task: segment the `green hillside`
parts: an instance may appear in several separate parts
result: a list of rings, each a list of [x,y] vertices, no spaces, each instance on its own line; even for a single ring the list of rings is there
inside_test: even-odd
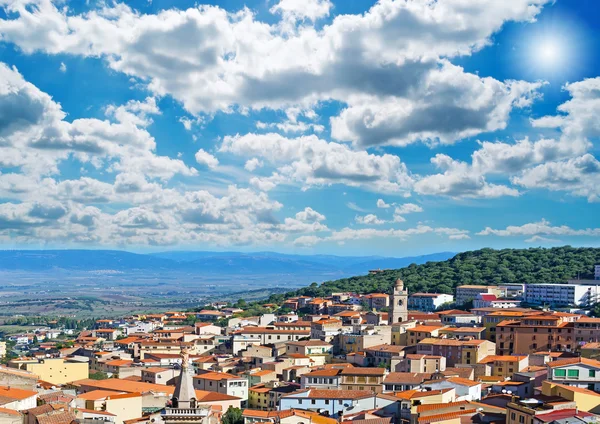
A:
[[[452,294],[456,286],[467,284],[481,284],[496,285],[508,283],[562,283],[579,275],[582,279],[593,278],[594,264],[600,264],[600,248],[575,248],[567,246],[547,249],[542,248],[493,250],[489,248],[461,253],[448,260],[439,262],[430,262],[420,265],[413,264],[405,268],[386,271],[376,275],[359,276],[326,282],[320,285],[314,283],[308,287],[284,294],[271,296],[269,302],[281,302],[284,298],[301,295],[312,296],[327,296],[333,292],[348,291],[360,293],[389,292],[395,279],[401,278],[410,292],[435,292]]]

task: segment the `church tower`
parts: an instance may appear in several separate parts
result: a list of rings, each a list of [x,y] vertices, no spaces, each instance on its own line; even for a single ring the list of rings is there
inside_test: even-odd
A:
[[[390,300],[389,325],[400,322],[408,321],[408,312],[407,308],[408,292],[404,288],[404,284],[402,280],[398,279],[395,284]]]
[[[193,369],[190,365],[189,358],[189,351],[182,347],[180,355],[182,360],[181,367],[181,372],[176,384],[172,399],[167,407],[162,412],[162,418],[165,424],[177,424],[181,423],[194,424],[207,424],[219,421],[210,417],[210,408],[202,407],[197,405],[196,394],[193,384]]]

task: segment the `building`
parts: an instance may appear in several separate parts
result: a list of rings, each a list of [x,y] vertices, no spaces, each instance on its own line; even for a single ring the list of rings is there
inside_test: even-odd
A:
[[[85,379],[89,378],[89,370],[87,358],[84,357],[85,361],[65,358],[48,358],[46,359],[17,359],[9,361],[9,367],[25,370],[37,375],[39,379],[57,385],[62,385],[73,381]]]
[[[438,356],[419,354],[409,354],[395,362],[393,371],[397,372],[416,373],[433,373],[443,371],[446,369],[446,358],[442,356]]]
[[[242,405],[244,408],[248,397],[248,381],[246,378],[233,375],[228,373],[218,372],[206,372],[193,376],[193,386],[196,390],[200,390],[220,393],[235,397],[242,399]]]
[[[0,341],[0,358],[4,358],[6,355],[7,350],[6,349],[6,342],[2,341],[1,343]]]
[[[331,358],[333,347],[331,344],[320,340],[306,340],[304,341],[286,342],[286,355],[289,357],[293,357],[293,355],[299,355],[307,357],[314,361],[314,365],[324,365]]]
[[[450,310],[448,311],[444,311],[439,313],[441,322],[442,324],[451,326],[460,327],[466,326],[471,327],[480,325],[482,321],[482,317],[471,312],[464,311],[460,310]]]
[[[310,326],[304,329],[289,329],[279,326],[268,326],[266,327],[249,327],[236,331],[235,334],[243,335],[249,337],[255,337],[259,339],[261,345],[293,341],[297,341],[303,338],[310,337]]]
[[[502,296],[502,292],[500,288],[496,286],[474,285],[463,285],[457,287],[456,292],[456,296],[455,300],[457,305],[462,305],[466,303],[475,299],[478,295],[482,293],[489,294],[493,294],[497,296]]]
[[[408,308],[412,310],[428,312],[432,312],[445,303],[453,302],[454,298],[453,296],[448,294],[430,293],[416,293],[408,296]]]
[[[390,298],[389,325],[396,323],[407,321],[408,317],[408,292],[404,288],[404,284],[402,280],[398,279],[395,284],[392,294]]]
[[[600,413],[600,393],[587,389],[560,384],[549,381],[542,381],[542,393],[547,396],[558,396],[567,400],[572,401],[576,404],[578,410],[596,414]],[[598,421],[598,417],[594,417],[596,422]]]
[[[594,274],[595,280],[600,280],[600,265],[595,265],[595,272]]]
[[[600,391],[600,361],[579,357],[552,361],[547,364],[548,370],[548,379],[554,383],[575,387],[588,389],[594,391]]]
[[[524,299],[528,304],[537,305],[560,306],[571,306],[588,307],[597,303],[600,292],[600,284],[577,284],[572,283],[568,284],[527,284],[525,288],[525,294]],[[598,283],[593,280],[588,280],[588,283]]]
[[[518,307],[520,306],[520,300],[508,299],[500,299],[494,294],[480,293],[473,301],[473,308],[493,308],[506,309]]]
[[[418,325],[413,328],[407,330],[407,342],[409,346],[415,345],[421,341],[425,339],[434,337],[435,338],[440,336],[440,331],[446,327],[442,325]]]
[[[600,342],[600,318],[580,317],[574,324],[574,328],[575,340],[579,346],[583,343]]]
[[[349,367],[342,369],[340,374],[342,379],[341,384],[341,389],[349,391],[370,391],[376,393],[381,393],[383,389],[382,384],[387,373],[385,369],[380,367],[370,367],[366,368],[362,367]]]
[[[565,423],[570,421],[559,421],[559,419],[574,418],[580,413],[575,402],[563,398],[558,396],[535,396],[537,397],[521,399],[513,398],[506,406],[506,424],[520,424]],[[582,422],[582,420],[572,420],[569,422]],[[587,414],[583,411],[582,414]]]
[[[367,303],[370,309],[379,310],[389,307],[390,296],[388,294],[380,293],[373,293],[362,297]]]
[[[516,373],[525,370],[529,365],[529,356],[525,355],[507,355],[503,356],[499,355],[489,355],[477,363],[489,366],[489,375],[504,379],[512,379],[515,372]]]
[[[454,367],[457,365],[472,365],[478,363],[487,356],[495,354],[496,346],[495,344],[486,340],[458,340],[429,338],[424,340],[417,344],[417,353],[432,356],[445,356],[447,367]]]
[[[396,401],[387,397],[383,398],[370,391],[342,390],[328,390],[308,389],[303,391],[297,392],[281,397],[280,401],[279,410],[302,409],[318,410],[322,413],[325,412],[331,417],[339,417],[351,411],[352,414],[383,407],[391,404]]]
[[[211,414],[209,408],[198,405],[196,391],[195,393],[192,377],[192,373],[189,361],[189,353],[187,349],[183,349],[180,354],[181,356],[181,371],[169,405],[162,411],[162,418],[165,424],[175,424],[188,422],[201,423],[208,422],[204,420]]]
[[[573,350],[576,344],[574,334],[574,321],[579,315],[561,313],[546,313],[538,315],[527,316],[515,321],[503,321],[496,326],[496,339],[497,351],[499,355],[528,354],[540,351],[556,351]]]
[[[322,369],[313,371],[302,375],[301,378],[301,385],[302,389],[312,388],[317,389],[335,390],[340,388],[342,380],[342,376],[340,374],[342,370],[341,368],[330,368],[326,369]]]
[[[339,319],[322,319],[318,321],[311,322],[311,327],[310,337],[313,339],[317,339],[329,342],[337,335],[339,334],[342,328],[342,321]]]

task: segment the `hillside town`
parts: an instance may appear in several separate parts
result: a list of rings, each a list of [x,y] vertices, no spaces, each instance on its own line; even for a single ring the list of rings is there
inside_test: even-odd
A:
[[[458,285],[454,294],[410,293],[399,279],[390,293],[333,293],[324,299],[301,296],[286,299],[282,304],[263,304],[268,313],[248,317],[242,306],[217,301],[196,312],[176,311],[97,320],[84,330],[62,328],[57,320],[32,332],[4,335],[0,349],[5,365],[0,366],[0,424],[174,424],[178,423],[389,424],[595,424],[600,419],[600,318],[589,317],[590,308],[597,303],[600,289],[600,266],[595,267],[595,280],[572,280],[562,284],[506,285],[502,286]]]

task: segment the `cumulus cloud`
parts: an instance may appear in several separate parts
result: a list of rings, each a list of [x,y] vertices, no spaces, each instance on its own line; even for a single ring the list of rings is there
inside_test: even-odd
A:
[[[378,199],[377,202],[377,208],[379,208],[386,209],[391,207],[392,206],[388,204],[382,199]]]
[[[309,20],[314,22],[318,19],[328,16],[333,5],[329,0],[281,0],[271,8],[269,12],[281,14],[283,18],[294,21],[299,20]]]
[[[457,198],[463,197],[482,198],[492,198],[504,196],[519,196],[518,190],[507,186],[489,183],[483,175],[475,170],[465,162],[453,160],[451,157],[443,154],[438,154],[430,160],[435,166],[445,172],[426,176],[415,183],[414,189],[417,193],[427,195],[442,195]]]
[[[262,161],[257,158],[253,158],[246,161],[244,167],[247,171],[252,172],[257,169],[262,167],[264,165]]]
[[[305,136],[291,139],[275,133],[266,134],[250,134],[225,137],[219,151],[247,157],[258,157],[278,167],[276,172],[267,180],[255,180],[263,183],[270,182],[272,186],[283,183],[300,183],[307,188],[324,185],[342,184],[384,192],[400,192],[409,190],[412,184],[412,178],[398,156],[388,154],[380,155],[371,154],[365,151],[353,151],[347,145],[336,143],[329,143],[315,136]]]
[[[385,220],[383,220],[379,219],[376,215],[372,214],[367,214],[369,215],[361,216],[357,216],[356,215],[355,220],[358,224],[365,225],[381,225],[385,223]]]
[[[219,164],[219,162],[217,158],[211,154],[202,149],[200,149],[195,155],[196,162],[202,165],[204,165],[211,169],[215,169]]]
[[[309,107],[320,101],[339,101],[348,106],[332,122],[334,137],[340,140],[351,140],[360,145],[389,144],[402,145],[419,140],[451,143],[462,137],[505,127],[511,109],[528,106],[540,84],[520,81],[503,82],[470,74],[446,59],[470,54],[490,43],[490,37],[509,21],[532,21],[549,0],[515,0],[508,2],[486,0],[465,4],[458,2],[412,2],[380,0],[364,14],[336,16],[330,24],[319,29],[309,23],[291,27],[259,22],[248,8],[233,13],[214,6],[191,7],[185,10],[164,10],[155,15],[142,14],[121,3],[78,14],[49,0],[4,1],[9,17],[0,20],[0,35],[4,41],[14,43],[27,54],[40,51],[52,54],[68,54],[104,58],[111,68],[145,82],[155,96],[172,95],[192,114],[209,116],[215,112],[266,108],[285,109],[295,106]],[[312,21],[330,14],[331,3],[327,0],[281,0],[271,9],[288,20]]]
[[[550,222],[544,219],[543,218],[540,222],[529,223],[519,226],[509,226],[504,229],[495,229],[488,227],[476,235],[484,236],[493,235],[502,237],[519,236],[534,236],[538,235],[543,236],[589,236],[596,237],[600,235],[600,228],[574,229],[568,226],[552,226]]]

